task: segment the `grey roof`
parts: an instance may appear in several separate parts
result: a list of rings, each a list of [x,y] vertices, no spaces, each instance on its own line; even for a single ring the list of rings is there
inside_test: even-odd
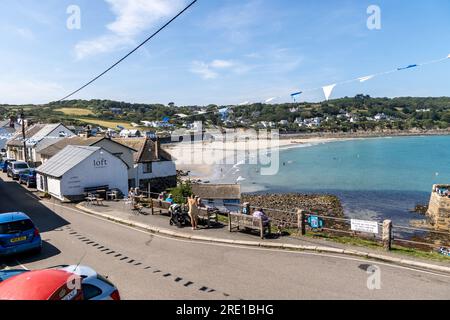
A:
[[[200,197],[199,198],[217,200],[215,199],[224,200],[236,200],[241,198],[241,188],[239,184],[192,184],[192,190],[193,194]]]
[[[101,148],[97,147],[81,146],[75,146],[69,145],[62,150],[49,160],[39,167],[38,167],[36,171],[41,174],[47,175],[52,177],[59,178],[63,176],[67,172],[86,159]]]

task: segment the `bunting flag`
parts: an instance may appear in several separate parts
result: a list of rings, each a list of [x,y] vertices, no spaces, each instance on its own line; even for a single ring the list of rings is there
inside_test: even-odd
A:
[[[358,79],[361,83],[365,82],[369,80],[370,80],[376,76],[374,75],[369,75],[371,76],[367,76],[359,78]]]
[[[248,101],[245,102],[241,103],[238,105],[241,106],[249,105],[251,103]]]
[[[418,66],[417,64],[414,64],[410,65],[406,66],[408,67],[397,68],[398,71],[400,71],[412,68],[418,67]]]
[[[335,88],[336,84],[332,84],[332,85],[325,86],[322,88],[327,101],[328,101],[331,95],[334,88]]]
[[[330,85],[300,91],[290,94],[291,97],[294,102],[297,102],[296,98],[306,92],[310,92],[322,89],[326,99],[328,101],[332,94],[335,87],[341,85],[357,82],[363,83],[368,81],[376,77],[385,76],[397,72],[414,68],[427,66],[433,64],[441,63],[450,59],[450,53],[446,57],[417,64],[411,64],[404,67],[399,67],[395,69],[388,71],[373,74],[345,81],[340,82]],[[265,103],[269,103],[276,99],[281,98],[281,96],[278,96],[265,100]],[[250,104],[250,102],[241,103],[240,106]]]
[[[295,103],[296,101],[296,97],[300,96],[303,92],[301,91],[299,92],[298,92],[291,94],[291,98],[292,98]]]

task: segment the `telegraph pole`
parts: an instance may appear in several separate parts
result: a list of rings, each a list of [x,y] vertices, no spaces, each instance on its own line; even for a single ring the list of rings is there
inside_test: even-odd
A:
[[[25,117],[23,109],[21,109],[20,118],[21,118],[22,126],[22,131],[23,145],[23,149],[24,161],[27,162],[28,162],[28,158],[26,142],[25,125]]]

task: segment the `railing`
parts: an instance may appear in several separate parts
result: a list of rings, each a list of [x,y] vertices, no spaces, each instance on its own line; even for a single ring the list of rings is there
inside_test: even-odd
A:
[[[278,231],[287,230],[292,231],[301,236],[303,236],[310,232],[318,235],[322,234],[340,236],[344,235],[350,237],[373,241],[379,245],[383,245],[389,251],[392,245],[396,244],[401,246],[425,249],[436,249],[440,247],[450,246],[450,232],[436,230],[429,228],[418,228],[393,224],[390,220],[380,221],[372,221],[377,223],[379,232],[375,234],[356,231],[351,229],[351,225],[352,219],[342,217],[338,217],[316,214],[309,210],[295,209],[297,210],[283,210],[271,208],[257,207],[249,205],[246,207],[250,212],[261,209],[271,218],[272,224]],[[322,221],[323,225],[319,228],[312,228],[308,223],[308,217],[316,217]],[[244,207],[242,204],[226,204],[228,211],[241,212]],[[140,194],[145,195],[149,198],[158,198],[160,193],[149,192],[145,191],[139,191]],[[228,212],[223,211],[219,213],[226,216]],[[183,200],[187,201],[187,197]]]

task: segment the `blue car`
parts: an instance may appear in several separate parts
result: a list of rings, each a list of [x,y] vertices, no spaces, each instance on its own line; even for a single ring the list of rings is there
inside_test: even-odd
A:
[[[36,171],[33,169],[28,169],[30,170],[26,170],[19,174],[19,183],[22,184],[26,184],[28,188],[32,187],[36,187]]]
[[[18,270],[0,270],[0,283],[13,277],[20,274],[27,272],[29,270],[20,269],[16,269]]]
[[[0,164],[0,169],[3,173],[7,173],[8,164],[17,160],[13,159],[4,159]]]
[[[39,231],[35,226],[31,219],[25,214],[21,212],[16,212],[14,213],[8,213],[0,214],[0,256],[11,255],[31,251],[38,253],[41,251],[42,245],[41,237]]]

